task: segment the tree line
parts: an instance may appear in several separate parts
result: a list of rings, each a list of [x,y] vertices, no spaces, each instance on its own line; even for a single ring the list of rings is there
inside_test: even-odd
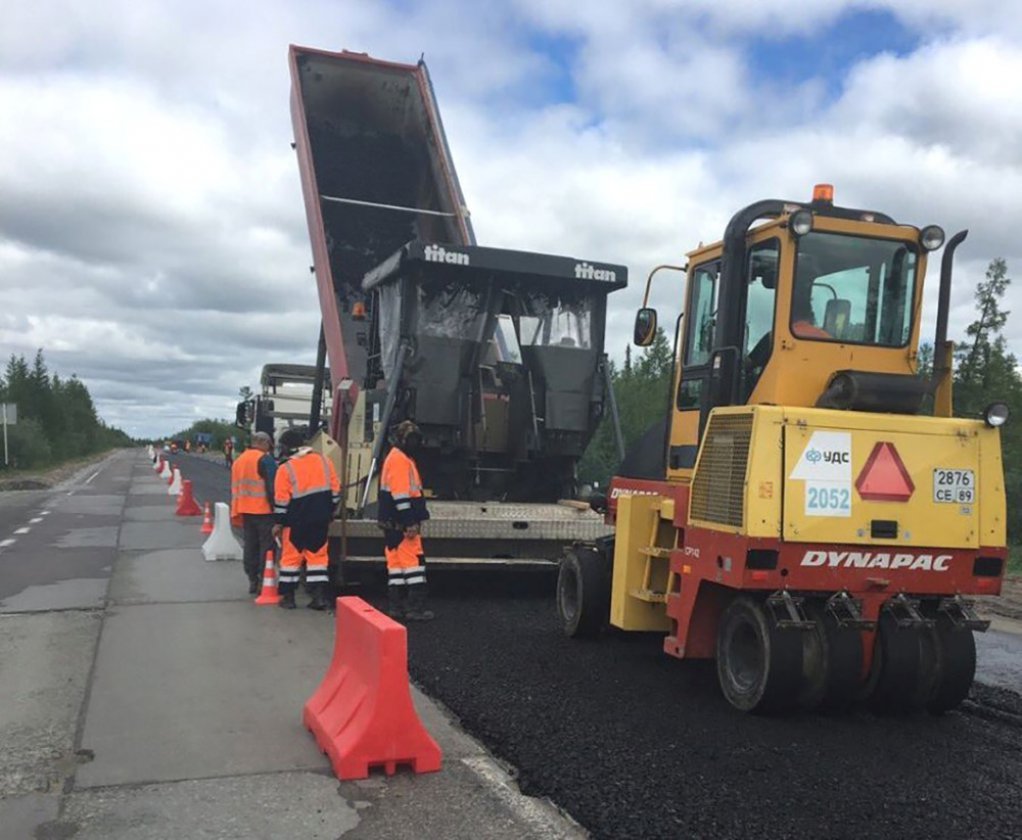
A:
[[[94,454],[118,447],[132,445],[129,436],[119,429],[107,425],[98,415],[87,387],[74,375],[65,379],[48,370],[41,348],[30,365],[24,356],[11,355],[0,381],[0,402],[16,404],[17,410],[17,423],[7,428],[10,468],[29,469],[51,466],[70,459]],[[0,470],[5,467],[0,456]]]
[[[1005,259],[997,258],[989,263],[984,281],[978,284],[975,294],[976,317],[964,331],[964,338],[956,344],[953,373],[954,415],[977,419],[991,402],[998,401],[1008,404],[1011,418],[1001,430],[1005,483],[1008,500],[1008,532],[1010,542],[1022,542],[1022,376],[1016,356],[1009,351],[1004,331],[1010,311],[1004,308],[1004,297],[1011,283]],[[619,411],[626,452],[654,422],[667,416],[673,350],[662,329],[658,329],[655,341],[633,360],[630,345],[627,349],[623,366],[612,365],[612,378]],[[612,424],[606,415],[579,466],[580,482],[605,487],[616,471],[619,463]],[[933,346],[924,344],[919,351],[919,376],[929,376],[932,370]]]

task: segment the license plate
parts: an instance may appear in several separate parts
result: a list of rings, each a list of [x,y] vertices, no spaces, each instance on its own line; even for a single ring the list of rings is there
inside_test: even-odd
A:
[[[933,470],[933,498],[935,503],[968,504],[974,503],[976,496],[975,478],[973,470],[949,469],[938,469]]]

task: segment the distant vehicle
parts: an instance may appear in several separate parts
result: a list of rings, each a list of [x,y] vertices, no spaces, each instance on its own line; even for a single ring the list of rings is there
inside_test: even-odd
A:
[[[261,393],[236,405],[236,425],[252,433],[258,431],[269,433],[275,441],[283,431],[296,426],[317,429],[328,424],[331,406],[329,380],[327,380],[317,408],[314,404],[315,400],[314,386],[316,367],[310,365],[276,363],[263,366],[260,383]]]

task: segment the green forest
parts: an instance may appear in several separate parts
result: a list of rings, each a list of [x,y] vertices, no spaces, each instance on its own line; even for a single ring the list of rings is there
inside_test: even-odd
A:
[[[98,416],[88,389],[75,375],[64,379],[47,369],[43,352],[40,348],[31,364],[22,356],[10,356],[0,382],[0,402],[16,404],[17,408],[17,423],[7,428],[9,469],[36,469],[55,465],[71,459],[98,453],[114,448],[132,445],[130,438],[121,430],[108,426]],[[5,467],[0,449],[0,471]]]
[[[956,416],[978,418],[992,401],[1006,402],[1011,412],[1011,418],[1001,431],[1008,506],[1008,539],[1014,543],[1022,542],[1022,378],[1018,360],[1008,349],[1004,329],[1010,312],[1004,308],[1004,296],[1011,282],[1005,260],[998,258],[989,263],[985,278],[975,289],[975,318],[964,331],[964,337],[956,344],[954,378],[954,411]],[[672,367],[672,347],[661,328],[652,345],[633,356],[627,347],[624,365],[612,370],[626,451],[654,421],[667,415],[668,390]],[[581,482],[605,487],[619,464],[612,426],[608,415],[604,420],[580,464],[579,475]],[[932,370],[933,346],[925,343],[920,350],[920,376],[928,376]]]

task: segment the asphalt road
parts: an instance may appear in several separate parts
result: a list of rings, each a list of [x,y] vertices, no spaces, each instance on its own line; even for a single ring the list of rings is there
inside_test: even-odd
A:
[[[111,456],[97,464],[82,470],[59,488],[43,491],[11,491],[0,493],[0,612],[101,607],[112,565],[123,503],[123,493],[128,481],[128,467],[123,458]]]
[[[515,598],[494,592],[432,600],[440,616],[433,623],[409,628],[410,670],[424,690],[454,710],[467,730],[519,770],[523,792],[554,799],[598,838],[759,837],[890,837],[907,838],[1018,837],[1022,832],[1022,703],[1019,696],[978,687],[966,711],[943,716],[878,717],[861,711],[841,716],[752,717],[735,712],[721,698],[711,663],[680,662],[663,655],[658,636],[614,634],[590,644],[566,639],[557,625],[552,597]]]
[[[1009,691],[978,685],[962,710],[943,716],[880,717],[861,711],[834,717],[819,715],[767,718],[741,715],[728,707],[717,689],[712,663],[674,661],[662,653],[660,636],[611,633],[596,643],[565,639],[556,621],[551,580],[535,579],[526,587],[502,577],[477,576],[457,582],[434,580],[432,601],[439,619],[409,628],[409,666],[416,683],[455,712],[467,730],[519,771],[523,792],[553,798],[597,838],[760,837],[909,838],[1022,837],[1022,697]],[[228,491],[228,474],[222,463],[178,455],[185,476],[193,479],[199,499],[225,499]],[[1017,637],[1010,637],[1007,659],[1017,668]],[[380,605],[382,590],[359,592]]]

